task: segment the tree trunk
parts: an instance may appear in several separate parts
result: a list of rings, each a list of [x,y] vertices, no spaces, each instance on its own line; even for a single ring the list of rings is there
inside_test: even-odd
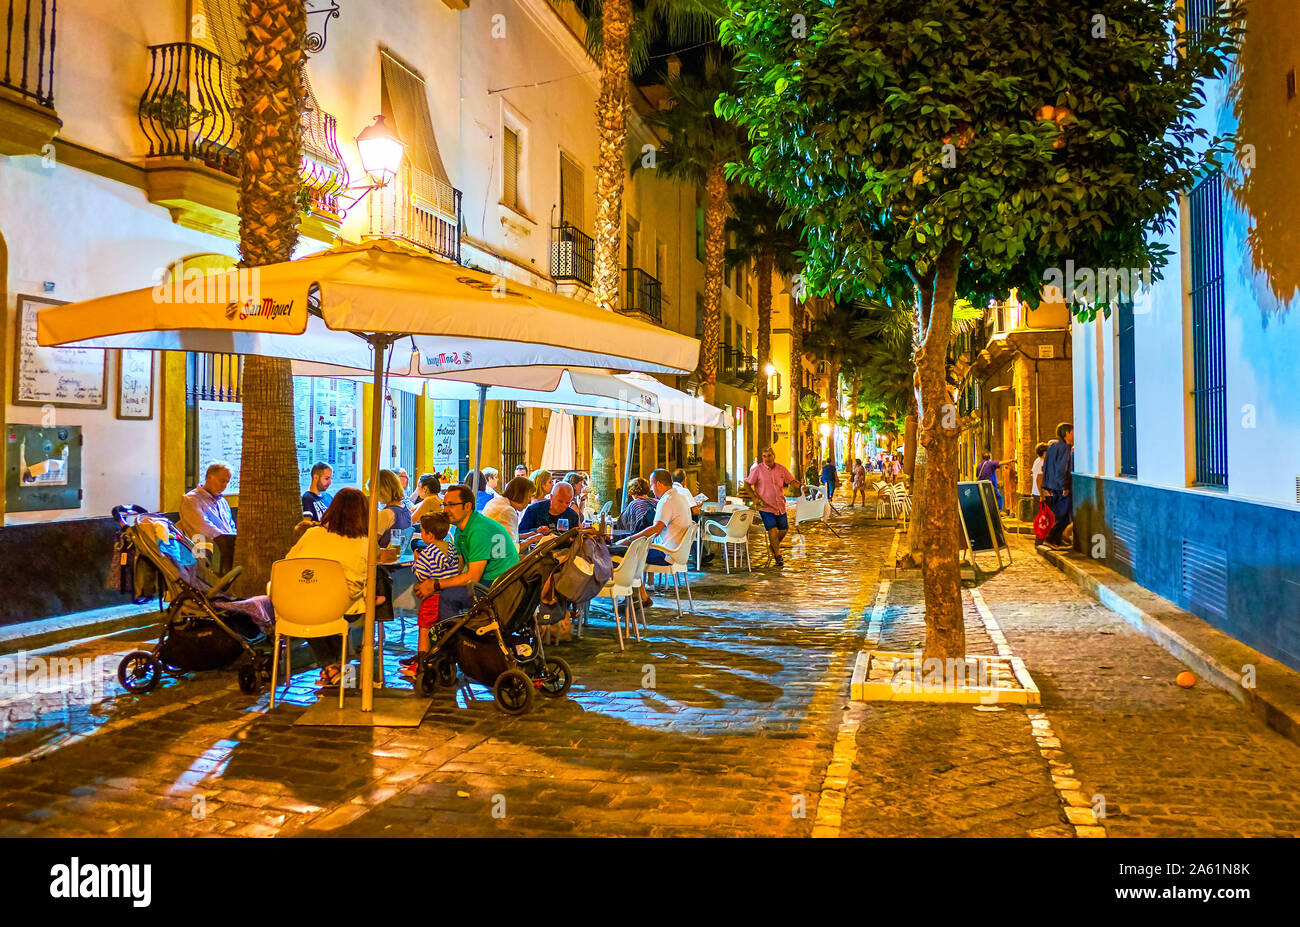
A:
[[[849,400],[848,415],[849,423],[847,437],[847,448],[844,461],[844,470],[851,482],[851,474],[854,460],[856,460],[856,439],[857,431],[854,423],[859,415],[859,393],[861,386],[861,374],[855,371],[852,380],[851,394]]]
[[[619,463],[615,451],[615,418],[596,418],[594,422],[591,473],[592,487],[602,505],[611,500],[620,501],[616,489],[619,476]],[[621,505],[616,503],[615,510],[621,510]]]
[[[912,516],[922,523],[921,547],[927,631],[924,657],[944,660],[965,657],[965,639],[958,559],[957,456],[958,414],[947,384],[946,367],[961,250],[959,246],[951,243],[942,251],[934,271],[933,291],[921,294],[922,340],[916,353],[920,442],[925,450],[925,479],[919,493],[920,511]]]
[[[827,381],[827,408],[826,413],[831,429],[830,435],[827,439],[827,455],[826,460],[838,469],[835,446],[835,431],[840,414],[839,387],[840,362],[838,358],[833,358],[829,363]]]
[[[769,413],[768,376],[766,371],[771,361],[771,336],[773,256],[768,250],[759,254],[757,267],[758,279],[757,308],[758,316],[757,349],[758,354],[757,397],[758,402],[757,447],[759,455],[771,444],[771,435]]]
[[[715,401],[721,318],[723,260],[725,249],[725,224],[727,208],[727,186],[724,163],[718,162],[709,167],[706,184],[704,280],[705,296],[703,331],[699,361],[700,379],[705,401],[712,405]],[[701,456],[700,491],[712,497],[721,481],[717,465],[717,446],[711,431],[706,435]]]
[[[246,55],[239,84],[241,101],[238,123],[242,161],[239,186],[240,252],[243,265],[256,266],[291,259],[298,238],[301,140],[302,72],[306,14],[302,0],[244,0],[243,11],[246,30]],[[290,360],[248,355],[243,364],[243,445],[241,449],[238,536],[235,562],[244,568],[235,590],[242,595],[264,594],[272,563],[282,558],[292,544],[294,526],[302,519],[293,409],[293,386]]]
[[[620,239],[626,155],[627,118],[629,106],[629,39],[633,17],[631,0],[604,0],[601,11],[603,42],[601,61],[601,83],[596,112],[598,128],[598,156],[596,174],[596,194],[597,208],[594,230],[594,296],[598,304],[612,310],[619,307],[621,287]]]
[[[905,419],[903,440],[904,446],[903,471],[910,481],[914,479],[918,449],[917,444],[917,417],[915,407],[915,399],[913,398],[911,407],[908,412]],[[893,451],[891,445],[891,457]]]

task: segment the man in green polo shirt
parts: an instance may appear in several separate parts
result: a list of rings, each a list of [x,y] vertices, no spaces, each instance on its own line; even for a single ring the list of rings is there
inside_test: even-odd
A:
[[[421,598],[434,594],[439,594],[439,619],[450,617],[466,612],[472,601],[471,589],[476,582],[489,585],[519,561],[517,546],[507,529],[495,520],[475,511],[476,496],[469,487],[457,484],[447,488],[443,502],[444,509],[455,529],[454,543],[465,571],[452,578],[425,580],[415,588]]]

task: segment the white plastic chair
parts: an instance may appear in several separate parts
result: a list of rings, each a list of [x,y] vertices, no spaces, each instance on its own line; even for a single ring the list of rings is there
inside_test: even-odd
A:
[[[690,550],[696,544],[699,528],[698,524],[692,524],[687,530],[677,548],[672,549],[656,544],[651,545],[650,549],[665,553],[669,562],[667,566],[646,563],[645,572],[651,576],[668,575],[672,577],[679,618],[683,614],[681,608],[678,575],[682,576],[688,592],[688,598],[692,612],[694,608],[692,591],[690,587],[687,566]]]
[[[315,638],[339,634],[342,638],[341,668],[347,664],[347,643],[349,627],[345,611],[353,600],[341,565],[335,561],[317,558],[281,559],[272,565],[268,591],[275,615],[275,634],[271,683],[271,708],[275,705],[276,684],[281,637],[290,645],[293,638]],[[344,687],[340,677],[339,694],[339,708],[344,705]],[[290,668],[286,665],[286,682],[290,676]]]
[[[747,568],[752,571],[749,553],[749,531],[754,519],[754,513],[747,508],[733,513],[724,526],[714,521],[705,521],[704,526],[704,541],[721,544],[724,549],[724,561],[727,573],[730,573],[730,552],[732,545],[743,547]],[[736,551],[737,564],[739,568],[740,549]]]
[[[609,516],[612,510],[613,500],[609,500],[603,504],[600,510],[600,515],[605,516]]]
[[[650,545],[650,537],[643,537],[632,541],[628,546],[627,552],[615,566],[611,579],[601,591],[601,595],[609,594],[621,651],[625,649],[624,636],[624,626],[641,641],[635,608],[639,601],[640,576],[644,568]],[[619,596],[625,597],[624,615],[620,616],[618,601]]]

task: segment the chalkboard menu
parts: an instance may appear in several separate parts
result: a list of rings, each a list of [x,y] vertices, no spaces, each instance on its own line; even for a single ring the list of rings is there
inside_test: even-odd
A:
[[[106,351],[102,349],[43,347],[37,343],[37,312],[46,306],[61,305],[63,301],[20,295],[17,299],[17,329],[15,341],[15,369],[13,404],[42,406],[46,405],[101,409],[106,407],[107,386],[106,377]]]
[[[231,480],[225,491],[226,495],[235,495],[239,493],[242,446],[242,403],[223,401],[199,400],[197,404],[199,433],[198,468],[199,479],[201,483],[207,466],[214,461],[225,461],[231,468]]]
[[[153,367],[153,352],[148,350],[125,349],[118,352],[119,360],[118,366],[117,415],[118,419],[150,419],[152,415]]]
[[[1002,550],[1006,551],[1009,563],[1011,554],[1000,518],[1000,513],[992,483],[988,481],[958,482],[958,505],[969,548],[972,565],[978,567],[974,562],[974,553],[992,551],[997,553],[999,568],[1002,564]]]

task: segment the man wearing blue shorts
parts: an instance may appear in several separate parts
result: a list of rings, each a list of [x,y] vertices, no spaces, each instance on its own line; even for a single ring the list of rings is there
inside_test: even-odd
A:
[[[802,486],[785,466],[776,463],[774,450],[769,446],[763,450],[760,462],[754,465],[745,481],[751,488],[761,504],[759,513],[768,535],[769,545],[774,564],[782,568],[784,564],[779,552],[779,547],[788,530],[788,520],[784,490],[787,485],[795,485],[797,489]]]

